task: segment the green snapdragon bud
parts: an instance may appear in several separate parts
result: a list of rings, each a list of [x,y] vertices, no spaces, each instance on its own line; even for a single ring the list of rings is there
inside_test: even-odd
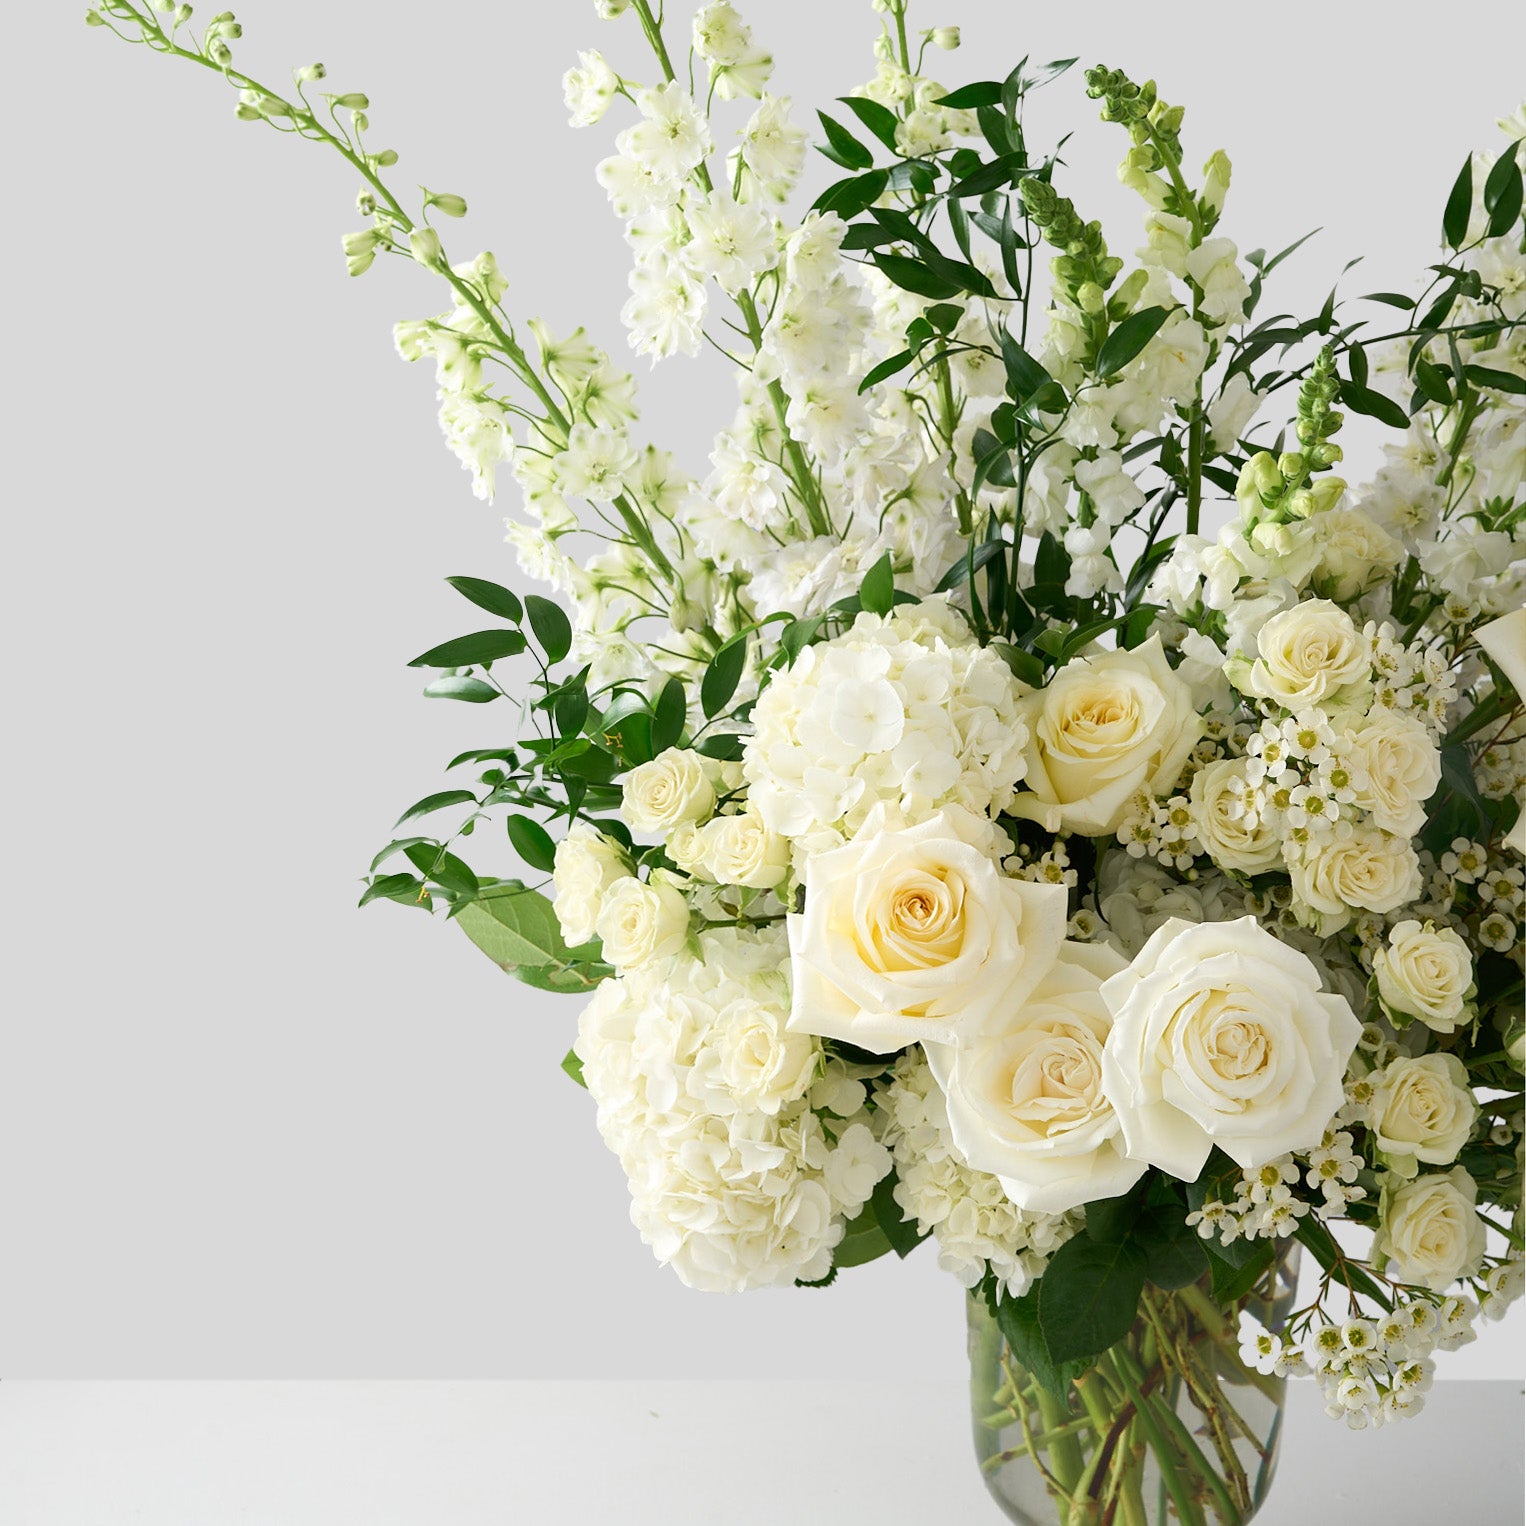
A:
[[[1204,166],[1204,181],[1202,200],[1216,215],[1222,212],[1231,179],[1232,165],[1226,154],[1221,150],[1215,152]]]

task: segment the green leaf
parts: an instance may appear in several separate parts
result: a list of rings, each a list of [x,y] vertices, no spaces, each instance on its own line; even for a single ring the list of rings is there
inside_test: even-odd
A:
[[[1428,400],[1445,406],[1451,403],[1452,397],[1446,376],[1438,366],[1420,356],[1416,361],[1413,371],[1413,377],[1417,388]]]
[[[457,919],[466,935],[502,969],[544,990],[585,994],[613,971],[601,961],[601,950],[596,942],[570,950],[564,942],[550,901],[545,896],[512,882],[483,888],[480,898],[463,908]]]
[[[993,643],[993,648],[1005,662],[1018,680],[1032,687],[1040,687],[1043,683],[1046,671],[1042,662],[1031,653],[1009,643],[999,641]]]
[[[961,586],[995,557],[1005,554],[1008,548],[1005,542],[998,540],[989,540],[971,547],[970,551],[955,561],[940,579],[934,591],[939,593],[951,591]]]
[[[1443,215],[1443,235],[1448,245],[1454,249],[1459,249],[1465,237],[1472,207],[1472,162],[1470,157],[1464,163],[1451,190]]]
[[[675,746],[681,737],[687,713],[687,700],[683,684],[676,678],[669,678],[659,696],[653,712],[651,741],[655,755]]]
[[[1408,429],[1408,416],[1400,406],[1382,394],[1344,382],[1340,386],[1340,397],[1345,406],[1354,412],[1373,417],[1393,428]]]
[[[1251,1241],[1237,1241],[1227,1248],[1216,1242],[1204,1243],[1211,1276],[1211,1287],[1214,1298],[1223,1305],[1236,1302],[1258,1285],[1276,1258],[1277,1249],[1275,1241],[1260,1239]],[[1228,1258],[1224,1253],[1226,1249],[1234,1249],[1241,1253],[1238,1261]]]
[[[358,906],[362,907],[377,899],[390,899],[405,904],[416,904],[429,910],[429,899],[423,881],[409,874],[400,873],[380,877],[369,885],[358,902]]]
[[[857,389],[860,395],[881,382],[905,369],[915,359],[916,351],[906,349],[874,366],[865,376]]]
[[[1526,379],[1508,372],[1480,365],[1469,364],[1463,369],[1467,380],[1477,386],[1514,394],[1526,394]]]
[[[549,873],[555,868],[555,845],[545,828],[528,816],[514,813],[506,818],[506,827],[511,843],[521,859],[532,868]]]
[[[500,697],[500,691],[481,679],[469,676],[449,675],[433,679],[423,690],[424,697],[450,699],[471,703],[487,703]]]
[[[867,170],[872,166],[874,157],[871,151],[859,142],[847,129],[823,112],[817,112],[828,140],[827,147],[818,146],[819,150],[828,158],[850,170]]]
[[[460,858],[434,845],[422,843],[405,849],[405,855],[419,872],[428,880],[443,887],[454,895],[469,898],[476,897],[479,889],[478,877]]]
[[[835,213],[845,221],[850,221],[872,206],[885,193],[890,177],[886,170],[878,169],[861,176],[851,177],[834,183],[819,198],[811,210]]]
[[[894,575],[889,552],[881,556],[864,576],[860,590],[860,604],[865,611],[882,616],[888,614],[894,606],[895,600]]]
[[[1132,1326],[1145,1280],[1146,1256],[1128,1239],[1115,1244],[1095,1244],[1084,1231],[1062,1245],[1051,1260],[1039,1282],[1038,1324],[1051,1359],[1056,1364],[1093,1357],[1122,1339]]]
[[[1054,1361],[1042,1331],[1039,1306],[1042,1287],[1041,1278],[1039,1283],[1021,1298],[1012,1298],[1003,1291],[998,1293],[995,1314],[997,1324],[1016,1361],[1031,1373],[1040,1386],[1050,1393],[1062,1398],[1066,1396],[1072,1382],[1086,1371],[1088,1363],[1085,1359],[1073,1359],[1059,1364]]]
[[[1099,350],[1095,367],[1096,375],[1105,378],[1113,375],[1137,356],[1161,328],[1169,316],[1169,310],[1159,306],[1141,309],[1123,320],[1107,336]]]
[[[1045,367],[1027,352],[1014,335],[1003,328],[999,334],[1004,363],[1012,395],[1019,401],[1028,398],[1052,381]]]
[[[996,106],[1001,100],[1002,85],[995,81],[983,81],[965,85],[932,103],[948,110],[972,110],[984,106]]]
[[[1483,194],[1484,211],[1489,215],[1488,235],[1492,238],[1503,237],[1510,229],[1522,211],[1523,193],[1522,175],[1518,160],[1516,144],[1512,143],[1499,157],[1487,177]]]
[[[965,198],[982,195],[990,191],[1012,184],[1027,168],[1025,155],[1018,153],[1006,153],[983,165],[954,184],[946,193],[952,198]]]
[[[512,591],[496,583],[472,577],[458,576],[446,578],[446,582],[468,600],[491,613],[517,625],[523,617],[523,608],[520,600]]]
[[[944,276],[936,274],[921,261],[903,256],[876,251],[872,257],[878,268],[897,286],[935,301],[947,300],[959,294],[964,289],[959,283]]]
[[[839,101],[850,109],[862,124],[892,153],[899,153],[896,140],[898,119],[890,109],[879,102],[865,97],[839,97]]]
[[[1449,798],[1466,804],[1473,811],[1477,828],[1484,828],[1490,821],[1489,809],[1479,791],[1473,773],[1471,752],[1465,745],[1448,745],[1441,748],[1442,779],[1437,791],[1428,804],[1432,809]]]
[[[701,682],[701,705],[706,718],[712,718],[722,710],[735,694],[745,667],[747,653],[745,637],[732,637],[716,654],[707,667]]]
[[[1364,295],[1362,300],[1378,302],[1406,311],[1412,310],[1417,304],[1414,298],[1401,293],[1385,292],[1377,292]]]
[[[587,1090],[587,1085],[583,1072],[583,1064],[575,1050],[570,1048],[561,1063],[561,1069],[577,1084]]]
[[[1125,1194],[1088,1203],[1086,1214],[1086,1234],[1094,1242],[1100,1244],[1116,1244],[1127,1238],[1143,1211],[1149,1178],[1145,1177]]]
[[[833,1268],[844,1269],[864,1264],[891,1252],[892,1246],[880,1225],[871,1199],[847,1225],[844,1236],[833,1252]]]
[[[374,873],[380,864],[395,853],[403,851],[417,844],[429,841],[429,839],[415,836],[391,841],[375,855],[370,865],[370,872]]]
[[[877,1224],[897,1257],[903,1259],[928,1237],[918,1232],[917,1220],[905,1218],[901,1207],[895,1200],[894,1193],[897,1177],[893,1169],[876,1185],[870,1200]]]
[[[571,648],[572,631],[567,615],[557,604],[540,596],[528,595],[525,602],[532,629],[550,666],[566,657]]]
[[[443,643],[411,660],[407,665],[413,667],[456,668],[489,664],[493,661],[523,652],[526,644],[523,635],[517,630],[498,629],[477,632]]]
[[[415,803],[398,818],[395,827],[401,826],[410,821],[439,809],[455,804],[476,803],[476,797],[472,792],[462,789],[455,789],[432,794]]]
[[[1167,1290],[1179,1289],[1195,1282],[1211,1269],[1203,1240],[1194,1229],[1185,1223],[1185,1210],[1177,1203],[1151,1207],[1135,1225],[1134,1239],[1146,1256],[1146,1277],[1154,1286]]]

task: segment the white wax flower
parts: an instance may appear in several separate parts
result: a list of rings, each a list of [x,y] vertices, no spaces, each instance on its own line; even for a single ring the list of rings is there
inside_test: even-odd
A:
[[[1416,1019],[1437,1033],[1449,1034],[1468,1018],[1470,1002],[1475,993],[1472,956],[1464,940],[1453,930],[1409,918],[1390,929],[1387,943],[1373,953],[1373,970],[1380,999],[1393,1015]]]
[[[1010,1199],[1023,1211],[1059,1213],[1127,1191],[1148,1167],[1126,1156],[1119,1121],[1102,1085],[1103,1048],[1113,1020],[1099,988],[1104,980],[1128,967],[1124,959],[1105,946],[1065,943],[1047,972],[1019,1008],[1005,1009],[951,1045],[923,1044],[929,1065],[945,1096],[949,1128],[960,1151],[971,1167],[997,1175]]]
[[[1438,1053],[1416,1057],[1402,1056],[1371,1076],[1372,1094],[1367,1104],[1367,1118],[1378,1149],[1403,1175],[1414,1175],[1416,1161],[1432,1165],[1450,1165],[1457,1157],[1479,1116],[1465,1067],[1455,1055]]]
[[[1018,1009],[1053,961],[1064,938],[1068,897],[1064,886],[1009,880],[983,848],[988,826],[965,811],[949,808],[909,828],[887,826],[885,807],[879,807],[855,838],[840,848],[812,856],[805,867],[805,912],[788,917],[793,975],[792,1029],[839,1039],[874,1053],[888,1053],[917,1041],[951,1043],[962,1030],[973,1030],[997,1012]]]
[[[1485,1228],[1476,1211],[1477,1185],[1468,1173],[1458,1166],[1446,1174],[1424,1174],[1382,1198],[1380,1225],[1373,1243],[1374,1256],[1390,1258],[1390,1273],[1403,1282],[1424,1286],[1438,1293],[1477,1268],[1485,1248]]]
[[[1104,1050],[1104,1087],[1121,1121],[1128,1154],[1188,1181],[1195,1179],[1215,1144],[1248,1171],[1286,1152],[1316,1147],[1343,1100],[1343,1076],[1362,1027],[1345,999],[1324,993],[1314,964],[1247,918],[1195,925],[1173,920],[1158,929],[1126,970],[1105,982],[1101,990],[1115,1021]]]
[[[1046,688],[1023,699],[1017,707],[1027,727],[1025,792],[1017,794],[1010,808],[1013,814],[1035,820],[1048,830],[1068,830],[1094,836],[1112,835],[1124,819],[1132,796],[1143,787],[1157,794],[1169,793],[1203,729],[1193,705],[1191,691],[1170,668],[1157,634],[1140,647],[1074,658],[1055,674]]]

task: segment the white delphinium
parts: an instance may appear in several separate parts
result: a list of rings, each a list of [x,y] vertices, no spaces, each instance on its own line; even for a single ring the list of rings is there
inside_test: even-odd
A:
[[[638,457],[626,434],[620,430],[580,423],[572,427],[566,449],[555,457],[554,466],[561,492],[567,497],[580,497],[594,503],[609,503],[625,491],[626,479],[637,467]]]
[[[676,263],[654,260],[635,266],[629,278],[631,294],[620,315],[629,333],[631,346],[637,353],[649,355],[654,363],[679,352],[696,356],[702,343],[705,296],[703,286]]]
[[[1041,1273],[1051,1255],[1081,1227],[1080,1216],[1024,1213],[1009,1200],[998,1178],[967,1166],[950,1135],[944,1098],[919,1050],[913,1050],[902,1058],[876,1096],[881,1137],[894,1153],[898,1177],[894,1197],[907,1219],[916,1221],[920,1233],[932,1233],[938,1244],[938,1264],[967,1287],[975,1287],[989,1270],[1012,1297],[1021,1296]]]
[[[735,201],[726,193],[717,190],[703,200],[690,201],[684,209],[691,237],[681,254],[687,266],[701,276],[712,278],[731,296],[751,287],[764,272],[774,267],[779,255],[771,220],[751,206]]]
[[[982,815],[1005,808],[1021,775],[1026,732],[1016,710],[1020,689],[1000,656],[977,645],[958,613],[939,600],[904,607],[887,616],[861,613],[849,631],[831,641],[806,648],[791,667],[776,674],[756,705],[742,765],[754,805],[772,829],[797,840],[802,851],[819,851],[839,844],[857,829],[877,804],[888,804],[914,824],[946,805],[957,805]]]
[[[804,166],[808,135],[790,120],[790,98],[765,95],[741,132],[739,144],[728,157],[728,179],[734,185],[740,183],[738,199],[783,202],[790,194]]]
[[[772,72],[773,61],[769,52],[754,45],[751,31],[729,0],[713,0],[696,13],[692,25],[694,51],[707,63],[717,96],[730,100],[742,95],[758,97]]]
[[[599,51],[592,50],[579,52],[579,65],[567,71],[563,79],[564,98],[570,114],[570,125],[576,128],[593,125],[600,121],[620,90],[620,79]]]
[[[664,973],[642,970],[602,985],[582,1013],[576,1047],[604,1139],[626,1169],[632,1195],[631,1218],[659,1260],[695,1289],[726,1292],[826,1278],[846,1221],[857,1213],[891,1165],[891,1155],[870,1130],[864,1089],[840,1062],[827,1060],[817,1041],[785,1030],[789,1005],[787,951],[782,929],[723,929],[701,935],[702,958],[682,953]]]

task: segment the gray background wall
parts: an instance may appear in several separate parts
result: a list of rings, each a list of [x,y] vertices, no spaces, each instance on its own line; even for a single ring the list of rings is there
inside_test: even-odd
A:
[[[405,661],[470,618],[440,579],[457,572],[517,580],[496,513],[477,503],[436,435],[430,377],[393,357],[390,322],[444,306],[423,273],[388,266],[350,283],[338,252],[355,188],[339,160],[236,120],[220,80],[86,31],[71,3],[22,9],[8,22],[5,408],[11,549],[5,560],[8,690],[5,1042],[0,1058],[0,1368],[6,1375],[683,1376],[956,1376],[962,1363],[961,1294],[927,1254],[854,1272],[830,1292],[703,1298],[655,1266],[626,1220],[624,1180],[593,1130],[590,1101],[556,1070],[574,1031],[575,1007],[510,983],[443,923],[387,906],[355,912],[358,877],[400,808],[433,789],[455,750],[500,741],[498,712],[424,703]],[[1286,271],[1283,305],[1317,304],[1347,257],[1368,250],[1351,291],[1404,287],[1429,259],[1450,177],[1518,98],[1523,25],[1508,4],[1455,0],[1439,20],[1371,4],[1015,6],[1004,0],[939,0],[913,19],[964,23],[966,49],[938,63],[948,84],[1002,70],[1021,53],[1119,63],[1186,103],[1193,154],[1227,146],[1237,168],[1226,230],[1246,249],[1326,229]],[[599,24],[589,4],[472,0],[385,8],[343,0],[249,0],[240,66],[279,84],[290,64],[324,59],[333,89],[370,92],[375,142],[399,148],[395,181],[462,192],[474,206],[452,249],[494,248],[512,280],[512,310],[587,327],[617,354],[627,254],[591,173],[615,129],[566,130],[558,80],[577,47],[601,47],[635,76],[647,68],[632,24]],[[874,17],[860,0],[756,0],[745,11],[780,58],[775,88],[817,105],[869,75]],[[1137,242],[1138,209],[1112,182],[1121,138],[1097,122],[1076,73],[1041,97],[1035,125],[1074,127],[1069,183],[1126,252]],[[732,403],[706,367],[674,362],[645,387],[648,429],[697,468]],[[1520,1311],[1504,1332],[1450,1360],[1453,1375],[1521,1372]]]

